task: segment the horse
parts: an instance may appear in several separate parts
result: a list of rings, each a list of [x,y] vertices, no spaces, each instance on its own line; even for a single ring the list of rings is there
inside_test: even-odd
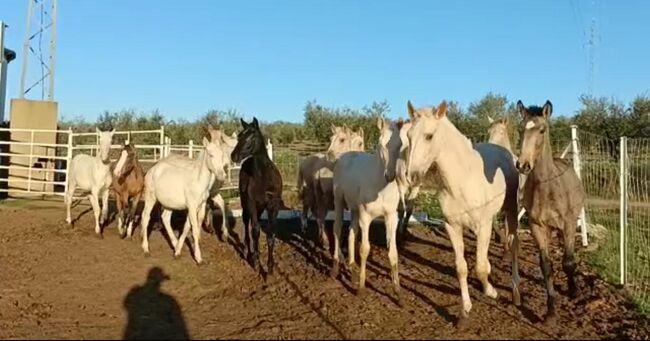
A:
[[[221,212],[223,219],[221,230],[221,237],[223,241],[227,241],[229,237],[229,233],[226,222],[226,211],[225,202],[219,191],[224,185],[225,181],[215,181],[210,191],[210,199],[208,207],[209,211],[207,212],[204,223],[205,226],[209,226],[211,230],[210,233],[214,231],[213,222],[213,211],[215,205]],[[231,136],[226,135],[219,129],[215,129],[212,125],[208,125],[208,131],[212,142],[217,142],[221,146],[223,153],[223,163],[225,172],[228,174],[232,165],[232,161],[230,156],[237,142],[237,133],[233,132]]]
[[[523,192],[523,205],[528,213],[529,223],[540,252],[540,265],[546,285],[547,297],[547,310],[545,321],[552,320],[555,316],[555,306],[556,294],[553,283],[553,269],[549,254],[549,247],[552,229],[557,229],[563,234],[564,250],[562,265],[567,278],[569,296],[574,299],[578,293],[575,278],[576,264],[574,258],[574,251],[577,220],[585,203],[586,197],[583,185],[570,163],[563,159],[553,157],[550,141],[550,117],[552,113],[552,103],[548,100],[543,107],[533,106],[527,107],[520,101],[516,105],[522,118],[520,129],[522,138],[521,151],[516,166],[520,173],[528,175]]]
[[[285,206],[282,197],[283,184],[281,175],[277,167],[269,157],[266,147],[265,139],[260,129],[258,120],[254,117],[251,123],[247,123],[242,119],[240,119],[243,130],[238,135],[238,141],[231,155],[232,162],[241,163],[241,168],[239,174],[239,190],[245,236],[245,243],[247,251],[247,259],[253,269],[258,270],[259,264],[259,244],[260,224],[259,219],[262,212],[266,210],[268,219],[267,238],[268,253],[267,270],[267,275],[272,275],[274,271],[274,261],[273,254],[278,211]],[[251,227],[253,244],[251,249],[249,233],[249,224]]]
[[[175,250],[175,257],[179,257],[185,240],[191,227],[193,236],[194,256],[198,265],[202,264],[202,258],[199,245],[201,228],[200,223],[204,221],[207,200],[212,186],[215,181],[223,181],[225,177],[223,162],[223,152],[218,142],[211,141],[204,137],[203,142],[204,149],[196,159],[178,155],[168,156],[158,161],[145,175],[144,206],[141,219],[142,237],[142,246],[145,256],[149,256],[148,228],[151,212],[155,204],[159,202],[162,208],[161,218],[169,238]],[[182,233],[177,240],[171,226],[171,216],[173,210],[188,210],[188,215]]]
[[[512,241],[511,255],[512,267],[512,292],[515,305],[520,305],[518,264],[517,203],[518,175],[510,152],[501,146],[489,143],[474,144],[456,128],[446,115],[447,104],[443,100],[438,107],[425,107],[416,109],[409,105],[409,115],[414,122],[408,133],[410,143],[407,161],[407,173],[410,181],[417,181],[435,164],[438,177],[438,197],[445,220],[445,226],[455,254],[456,269],[461,291],[462,305],[460,321],[468,317],[472,306],[468,291],[467,276],[468,269],[464,254],[463,230],[468,227],[477,237],[476,263],[476,273],[483,286],[484,294],[491,298],[497,298],[497,292],[488,280],[491,268],[488,258],[488,250],[492,232],[492,223],[495,216],[500,210],[505,212],[507,229],[504,256],[507,252]]]
[[[65,198],[65,202],[67,214],[66,222],[72,226],[71,212],[70,211],[74,193],[77,188],[89,193],[88,198],[92,206],[95,218],[95,231],[98,237],[102,238],[101,226],[106,222],[108,215],[108,207],[109,189],[112,182],[111,167],[111,163],[109,155],[113,137],[115,130],[103,132],[96,128],[98,139],[98,151],[95,157],[85,154],[77,154],[71,161],[68,176],[68,186]],[[100,210],[99,201],[100,196],[102,199],[102,206]]]
[[[487,116],[489,125],[488,130],[488,142],[499,145],[507,149],[513,155],[513,159],[516,163],[517,157],[511,146],[508,130],[509,121],[507,117],[496,120],[489,116]],[[519,180],[518,201],[521,205],[523,192],[523,188],[526,178],[525,174],[519,174]],[[495,230],[495,232],[497,242],[502,242],[502,234]],[[519,216],[523,215],[522,211]]]
[[[346,125],[340,127],[332,125],[331,130],[330,144],[326,152],[314,154],[304,159],[300,162],[297,177],[297,181],[298,195],[302,202],[301,228],[304,234],[307,224],[308,216],[311,210],[312,216],[316,215],[316,198],[314,191],[315,177],[319,169],[332,165],[339,155],[352,149],[353,141],[356,146],[360,142],[362,143],[358,148],[364,149],[363,140],[363,130],[356,134],[349,129]],[[354,136],[361,136],[361,141],[355,140]]]
[[[333,187],[333,170],[336,160],[344,153],[348,151],[365,151],[364,132],[362,127],[357,131],[349,131],[347,141],[349,141],[348,145],[342,144],[337,145],[333,142],[328,149],[326,158],[313,173],[313,181],[312,188],[313,200],[315,207],[314,215],[316,219],[318,227],[318,239],[322,247],[329,247],[329,241],[325,229],[325,219],[329,210],[334,210]],[[340,139],[340,137],[333,136],[333,140]],[[344,151],[342,147],[346,147]]]
[[[127,140],[123,146],[122,151],[113,171],[114,178],[111,187],[115,195],[118,212],[118,230],[121,237],[131,237],[133,229],[133,224],[137,207],[144,189],[144,172],[142,167],[138,161],[136,149]],[[129,226],[125,231],[124,225]]]
[[[335,278],[339,275],[339,259],[343,258],[340,246],[340,242],[343,219],[343,211],[345,207],[349,208],[352,214],[348,243],[348,266],[350,270],[355,263],[355,237],[361,229],[361,237],[360,256],[361,260],[357,293],[361,295],[365,292],[366,269],[366,262],[370,250],[369,235],[369,230],[372,220],[380,216],[384,217],[386,232],[386,240],[388,247],[388,256],[391,267],[391,275],[395,294],[401,306],[398,267],[398,253],[396,243],[397,219],[397,208],[401,197],[396,180],[396,166],[402,146],[399,132],[401,128],[398,123],[388,124],[381,116],[377,121],[380,137],[374,153],[359,152],[355,151],[345,153],[337,161],[334,168],[333,186],[335,211],[333,264],[330,275]]]

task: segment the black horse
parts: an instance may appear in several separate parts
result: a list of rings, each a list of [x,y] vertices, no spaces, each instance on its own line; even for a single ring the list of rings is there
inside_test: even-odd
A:
[[[253,122],[249,124],[241,120],[243,131],[238,134],[238,142],[231,155],[232,162],[238,163],[243,161],[239,175],[239,190],[242,209],[248,262],[256,271],[259,266],[259,242],[260,226],[259,219],[262,212],[266,209],[268,217],[267,239],[268,249],[268,267],[267,274],[272,275],[274,266],[273,252],[274,246],[274,238],[278,211],[284,206],[282,199],[282,191],[283,185],[281,175],[278,169],[268,156],[264,137],[259,128],[257,119],[253,118]],[[253,249],[251,252],[249,232],[249,222],[252,228]]]

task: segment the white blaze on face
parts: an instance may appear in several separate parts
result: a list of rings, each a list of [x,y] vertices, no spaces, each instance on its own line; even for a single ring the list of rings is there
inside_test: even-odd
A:
[[[121,174],[127,159],[128,155],[127,151],[125,150],[123,150],[119,159],[115,167],[114,171],[114,175],[116,176],[120,176],[120,174]]]
[[[525,126],[525,129],[529,130],[535,127],[535,123],[533,121],[529,121]]]

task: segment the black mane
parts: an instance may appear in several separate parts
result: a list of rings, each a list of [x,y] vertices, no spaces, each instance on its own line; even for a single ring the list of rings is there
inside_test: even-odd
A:
[[[537,106],[532,105],[528,107],[527,110],[528,115],[532,116],[543,117],[543,109],[544,108]]]

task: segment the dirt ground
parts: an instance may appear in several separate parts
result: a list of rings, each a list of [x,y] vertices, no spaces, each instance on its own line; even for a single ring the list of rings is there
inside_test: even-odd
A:
[[[650,328],[646,320],[636,315],[624,298],[624,293],[598,279],[582,261],[579,266],[580,295],[574,302],[565,297],[566,283],[562,272],[556,272],[555,282],[559,292],[557,322],[548,326],[539,320],[545,311],[545,294],[537,261],[537,252],[529,235],[524,233],[521,259],[523,309],[511,305],[508,265],[500,258],[501,247],[493,243],[490,254],[493,270],[491,278],[500,295],[496,301],[484,296],[474,272],[474,242],[466,235],[470,291],[473,304],[470,323],[462,328],[454,326],[461,306],[450,243],[445,235],[424,227],[411,227],[413,233],[399,259],[404,308],[394,302],[386,249],[376,236],[369,260],[368,291],[364,297],[357,297],[346,269],[343,281],[328,278],[329,256],[323,256],[298,235],[295,224],[284,221],[276,247],[277,272],[265,282],[242,258],[241,244],[237,242],[223,243],[216,236],[203,233],[202,250],[206,265],[197,267],[186,248],[180,259],[174,261],[172,250],[159,230],[153,232],[150,239],[152,257],[144,258],[138,239],[120,240],[114,222],[106,228],[102,241],[94,236],[92,211],[85,204],[75,207],[74,214],[80,217],[73,229],[64,223],[65,212],[62,203],[0,204],[0,339],[47,338],[116,339],[136,337],[163,337],[274,339],[368,339],[372,338],[439,339],[521,339],[650,338]],[[261,262],[266,265],[266,238],[261,234]],[[559,248],[556,244],[554,269],[561,269]],[[244,234],[238,224],[232,234],[236,241]]]

